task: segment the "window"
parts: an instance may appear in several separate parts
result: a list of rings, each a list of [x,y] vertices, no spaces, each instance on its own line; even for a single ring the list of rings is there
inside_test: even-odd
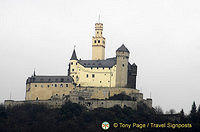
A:
[[[57,87],[57,84],[55,84],[55,87]]]
[[[100,82],[101,84],[101,81]]]
[[[65,79],[61,78],[61,82],[65,81],[63,80]]]
[[[71,62],[71,65],[73,65],[73,62]]]
[[[34,86],[37,87],[37,85]]]
[[[76,64],[77,66],[77,61]]]
[[[124,67],[124,64],[121,65]]]
[[[66,84],[66,87],[68,87],[68,84]]]
[[[35,99],[38,100],[38,97]]]
[[[74,77],[74,75],[71,76]]]
[[[52,88],[54,86],[52,83]]]
[[[95,74],[92,74],[92,78],[96,77],[95,76]]]
[[[87,73],[86,75],[87,79],[89,76]]]
[[[48,89],[50,86],[51,85],[47,85]]]
[[[74,71],[74,69],[71,70]]]
[[[97,68],[98,70],[98,67]]]
[[[98,31],[97,34],[99,33]]]
[[[98,43],[100,43],[100,40],[98,40]]]
[[[63,87],[63,84],[60,84],[60,87]]]
[[[96,43],[96,40],[93,42]]]

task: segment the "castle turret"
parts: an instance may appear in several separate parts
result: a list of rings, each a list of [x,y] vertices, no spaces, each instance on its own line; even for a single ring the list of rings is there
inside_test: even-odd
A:
[[[136,82],[137,70],[137,66],[134,62],[132,65],[129,63],[128,68],[128,83],[127,81],[128,85],[128,88],[131,88],[136,89]]]
[[[72,56],[70,60],[69,68],[68,72],[69,76],[71,76],[74,80],[75,83],[77,83],[78,79],[77,70],[78,68],[77,67],[78,61],[75,49],[74,50],[72,54]]]
[[[127,85],[128,70],[128,66],[129,52],[127,48],[126,48],[124,44],[121,47],[116,50],[117,65],[116,66],[116,87],[126,87]]]
[[[101,23],[96,23],[95,26],[95,36],[93,36],[92,41],[92,60],[104,60],[105,58],[105,39],[102,35],[103,31],[103,24]]]

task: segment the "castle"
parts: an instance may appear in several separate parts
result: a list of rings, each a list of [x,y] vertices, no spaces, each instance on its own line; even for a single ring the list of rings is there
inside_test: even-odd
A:
[[[136,88],[137,65],[135,63],[131,64],[129,62],[129,58],[130,52],[123,43],[116,51],[116,55],[112,58],[105,58],[105,54],[106,40],[103,36],[103,23],[95,23],[95,36],[92,37],[92,60],[84,60],[78,59],[75,49],[73,51],[71,58],[69,62],[68,75],[66,76],[40,76],[35,74],[35,70],[33,75],[27,79],[26,84],[26,95],[25,100],[28,102],[32,101],[33,102],[44,102],[48,100],[52,100],[56,98],[61,100],[66,99],[66,95],[68,97],[67,100],[87,106],[91,108],[104,107],[111,107],[117,104],[122,107],[125,105],[134,108],[136,107],[136,103],[141,101],[145,103],[150,107],[152,107],[152,99],[146,99],[148,100],[143,99],[143,94],[139,92]],[[121,93],[127,95],[134,99],[134,101],[115,101],[107,100],[113,96]],[[7,101],[8,104],[12,104],[12,101]],[[95,101],[99,99],[101,101]]]

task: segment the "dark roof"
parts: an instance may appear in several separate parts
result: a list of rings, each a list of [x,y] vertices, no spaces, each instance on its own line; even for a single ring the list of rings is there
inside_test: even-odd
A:
[[[77,60],[76,52],[74,48],[74,50],[72,56],[70,60]]]
[[[61,82],[65,83],[69,83],[73,82],[73,78],[69,76],[31,76],[30,78],[29,76],[26,82],[27,83],[61,83]]]
[[[129,50],[124,46],[126,45],[122,44],[123,45],[116,50],[118,52],[128,52],[129,54]]]
[[[93,68],[94,67],[109,68],[113,67],[116,63],[116,57],[112,57],[114,58],[109,58],[105,60],[78,60],[79,64],[80,64],[85,67]]]

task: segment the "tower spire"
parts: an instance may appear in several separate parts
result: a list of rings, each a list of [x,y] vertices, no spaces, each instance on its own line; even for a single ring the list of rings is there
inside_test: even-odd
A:
[[[74,48],[71,59],[69,60],[78,60],[77,57],[75,49],[75,46]]]
[[[34,70],[33,76],[36,76],[35,67]]]

